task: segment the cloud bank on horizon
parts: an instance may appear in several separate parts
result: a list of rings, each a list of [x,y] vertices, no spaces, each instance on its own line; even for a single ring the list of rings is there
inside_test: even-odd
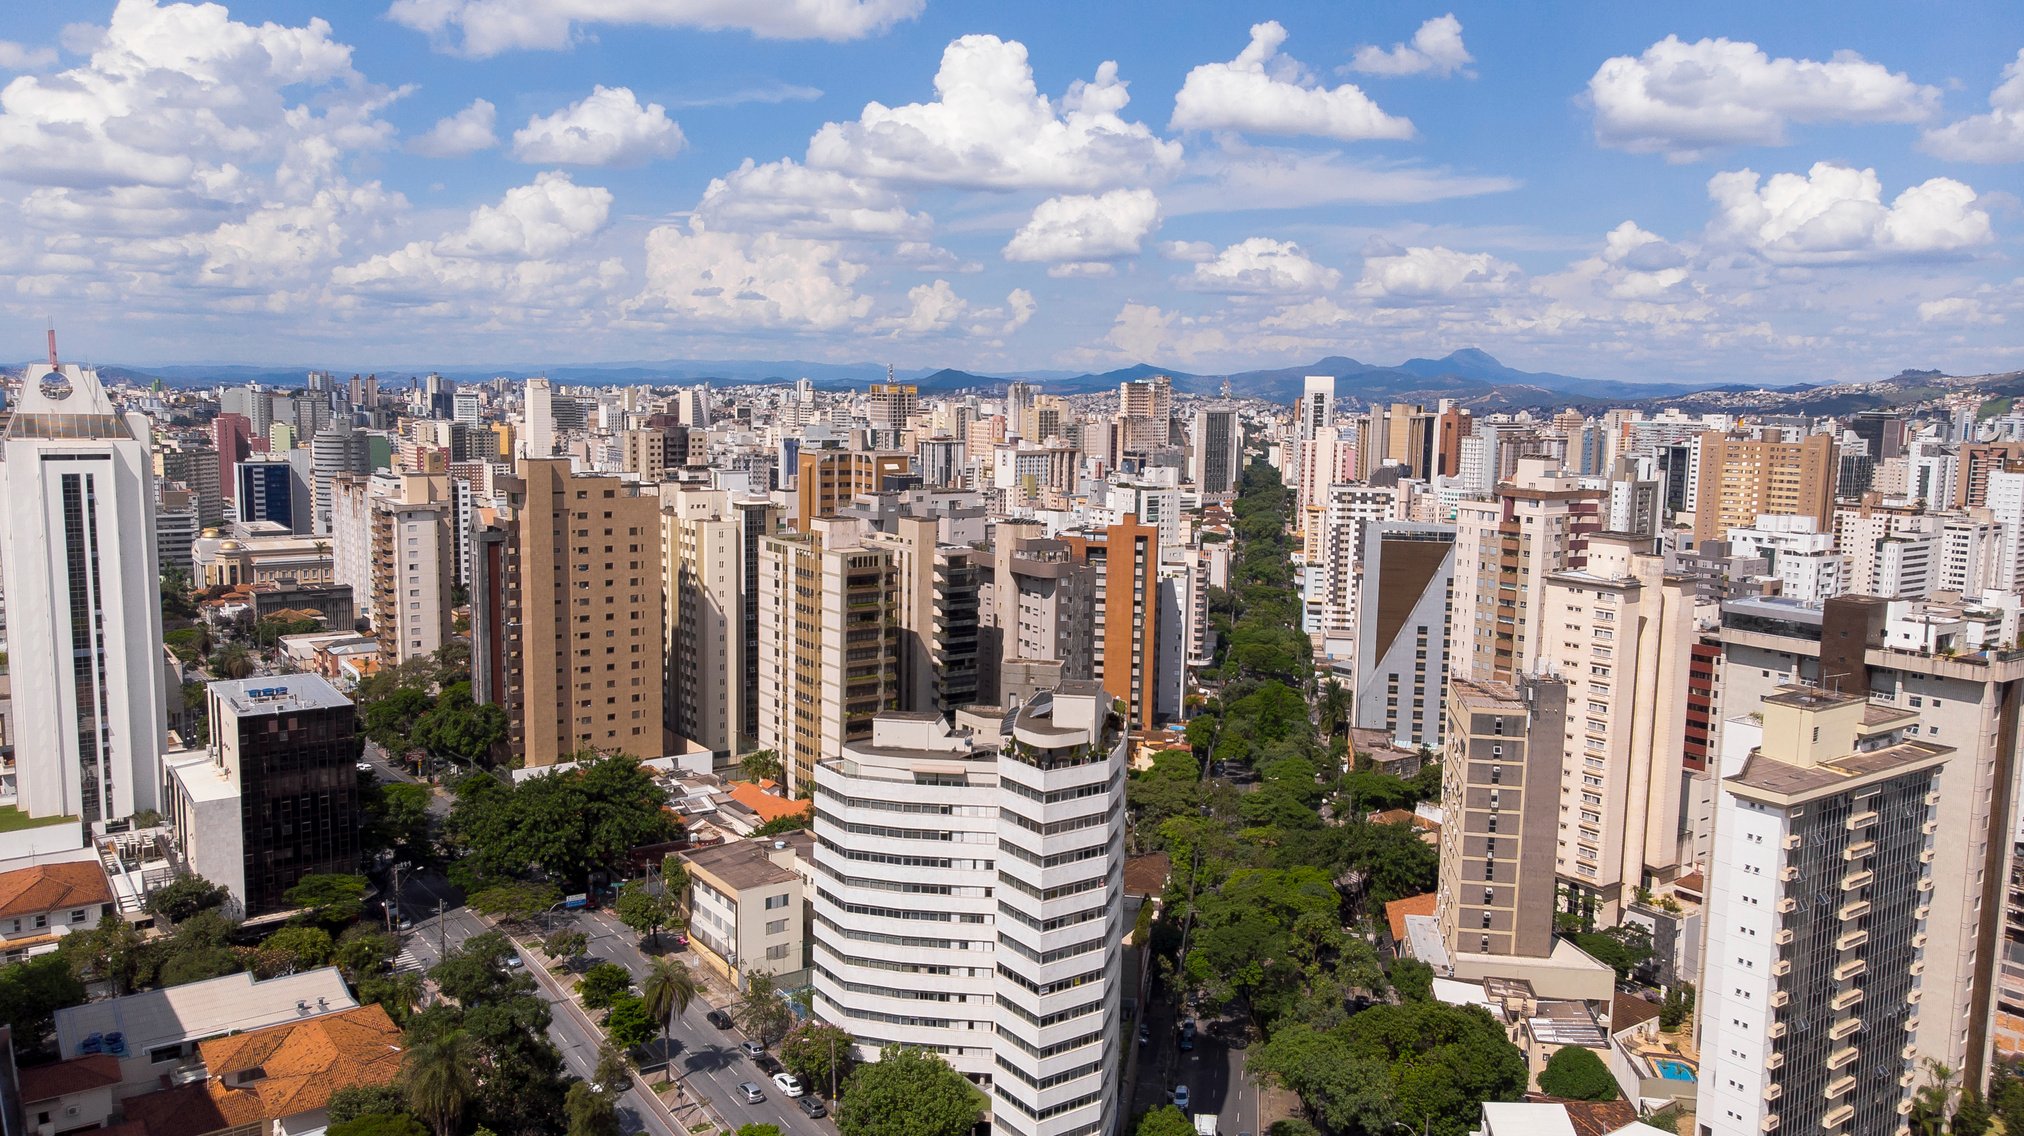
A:
[[[0,235],[0,334],[29,352],[46,317],[97,358],[261,360],[359,350],[457,359],[876,358],[997,372],[1153,362],[1202,371],[1276,365],[1332,354],[1388,359],[1479,345],[1524,368],[1624,378],[1788,381],[1875,377],[1914,365],[1973,371],[2024,367],[2024,198],[2024,12],[2003,0],[1973,0],[1938,22],[1887,7],[1808,22],[1792,9],[1670,13],[1637,6],[1597,21],[1568,4],[1520,13],[1491,3],[1366,12],[1304,0],[1242,18],[1213,3],[1180,6],[1151,28],[1120,7],[1041,3],[999,13],[916,0],[399,0],[338,6],[295,24],[264,19],[259,6],[120,0],[15,14],[0,56],[0,202],[17,220]]]

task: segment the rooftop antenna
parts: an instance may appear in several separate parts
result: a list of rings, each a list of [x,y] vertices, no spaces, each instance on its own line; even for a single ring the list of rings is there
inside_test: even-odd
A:
[[[47,333],[48,357],[49,364],[53,369],[59,366],[56,342],[56,335],[53,325],[53,321],[49,321]]]

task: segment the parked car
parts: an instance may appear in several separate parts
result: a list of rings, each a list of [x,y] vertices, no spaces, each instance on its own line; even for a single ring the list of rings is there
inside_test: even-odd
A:
[[[764,1054],[764,1046],[755,1041],[748,1040],[740,1043],[738,1048],[749,1058],[756,1059]]]
[[[798,1104],[804,1114],[811,1118],[821,1118],[827,1116],[827,1109],[822,1100],[812,1095],[805,1095],[798,1099]]]
[[[797,1077],[790,1073],[783,1070],[772,1075],[772,1081],[785,1096],[792,1098],[805,1096],[805,1090]]]
[[[733,1022],[729,1014],[720,1009],[712,1009],[707,1012],[705,1016],[708,1023],[720,1030],[727,1030],[733,1027]]]
[[[764,1074],[775,1075],[781,1073],[784,1067],[777,1059],[770,1055],[762,1053],[753,1058],[754,1063]]]
[[[747,1103],[762,1103],[766,1099],[762,1087],[754,1082],[747,1081],[739,1084],[738,1089]]]
[[[1183,1051],[1191,1051],[1195,1046],[1197,1031],[1196,1023],[1191,1019],[1182,1024],[1179,1045],[1179,1049]]]
[[[375,767],[370,763],[361,761],[356,763],[356,770],[361,773],[372,773]]]
[[[1144,1046],[1148,1045],[1150,1040],[1150,1031],[1149,1026],[1142,1021],[1138,1029],[1138,1045]]]
[[[1185,1112],[1189,1109],[1191,1102],[1191,1094],[1187,1085],[1176,1085],[1173,1091],[1173,1107]]]

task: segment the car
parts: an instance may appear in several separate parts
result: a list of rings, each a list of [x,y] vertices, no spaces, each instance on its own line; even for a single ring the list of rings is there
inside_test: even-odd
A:
[[[1188,1086],[1184,1085],[1176,1085],[1172,1094],[1173,1107],[1185,1112],[1190,1108],[1191,1096]]]
[[[756,1059],[764,1054],[764,1046],[756,1041],[748,1040],[740,1043],[738,1048],[749,1058]]]
[[[510,969],[521,969],[524,965],[524,961],[517,952],[508,956],[505,961],[505,966]]]
[[[1183,1051],[1190,1051],[1194,1049],[1197,1035],[1197,1026],[1193,1020],[1188,1020],[1182,1024],[1180,1035],[1179,1049]]]
[[[1148,1025],[1142,1022],[1138,1029],[1138,1045],[1143,1046],[1148,1045],[1150,1040],[1150,1030]]]
[[[772,1082],[786,1096],[790,1098],[801,1097],[805,1095],[805,1090],[798,1078],[792,1074],[783,1070],[772,1075]]]
[[[824,1101],[812,1095],[805,1095],[798,1099],[798,1105],[805,1115],[811,1118],[823,1118],[828,1114]]]
[[[706,1021],[717,1029],[726,1030],[732,1028],[733,1024],[731,1016],[721,1009],[711,1009],[705,1015]]]
[[[405,914],[401,914],[396,919],[395,924],[398,930],[403,931],[409,931],[413,929],[414,925],[414,921]]]
[[[739,1084],[738,1089],[747,1103],[759,1103],[765,1100],[765,1094],[761,1086],[754,1082],[747,1081]]]
[[[358,772],[363,773],[372,773],[375,767],[370,763],[361,761],[356,763],[355,767]]]
[[[753,1058],[753,1063],[764,1073],[771,1075],[776,1075],[782,1072],[784,1067],[777,1059],[770,1055],[762,1053]]]

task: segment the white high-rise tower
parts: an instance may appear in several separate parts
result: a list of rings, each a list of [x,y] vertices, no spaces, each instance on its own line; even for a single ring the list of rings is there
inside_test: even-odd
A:
[[[0,539],[9,616],[8,641],[17,745],[13,805],[32,818],[76,817],[81,826],[128,817],[141,808],[157,808],[165,724],[165,696],[152,475],[145,418],[117,414],[93,370],[57,364],[51,363],[27,367],[0,461]]]

